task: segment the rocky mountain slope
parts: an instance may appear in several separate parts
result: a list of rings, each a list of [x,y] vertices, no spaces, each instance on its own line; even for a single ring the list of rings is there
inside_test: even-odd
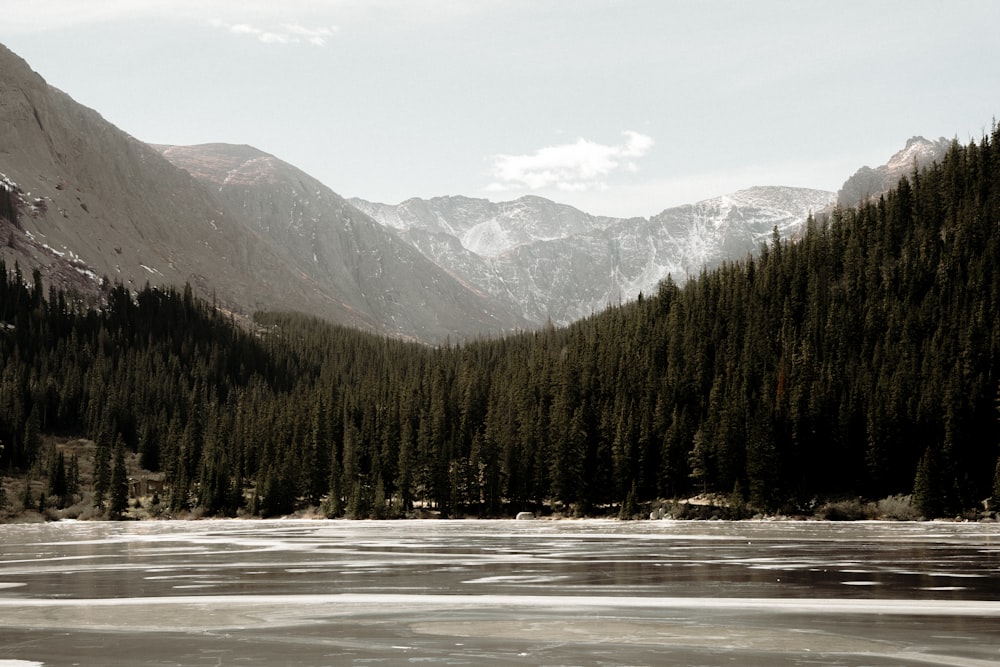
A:
[[[233,219],[189,175],[171,166],[149,147],[112,127],[99,114],[78,104],[49,85],[11,52],[0,46],[0,172],[20,198],[19,224],[4,230],[1,255],[10,267],[17,260],[23,269],[38,268],[48,281],[72,287],[83,295],[92,295],[103,278],[133,285],[189,282],[205,291],[217,290],[224,301],[234,303],[247,297],[240,270],[260,251],[254,238],[235,239]],[[205,274],[204,266],[214,264],[218,269],[210,276]],[[267,264],[279,264],[266,255]]]
[[[247,314],[259,309],[290,309],[310,313],[338,323],[430,341],[522,327],[523,321],[498,309],[483,295],[466,287],[304,174],[247,147],[211,151],[198,170],[193,163],[193,150],[187,152],[188,165],[202,180],[164,158],[158,150],[132,138],[46,82],[21,59],[0,45],[0,181],[16,196],[18,221],[0,221],[0,256],[11,269],[17,261],[26,276],[37,267],[46,283],[72,289],[81,299],[96,302],[104,285],[118,281],[127,286],[191,284],[198,293],[231,310]],[[204,181],[206,174],[218,176],[224,170],[227,183]]]
[[[524,197],[513,202],[493,203],[486,200],[455,197],[410,200],[394,206],[352,199],[351,203],[397,233],[434,262],[458,275],[461,279],[513,307],[521,306],[521,315],[537,325],[549,320],[562,325],[654,289],[668,274],[680,283],[706,266],[711,267],[726,259],[741,258],[769,239],[775,226],[784,239],[791,235],[810,215],[834,202],[833,192],[785,187],[759,187],[668,210],[650,218],[623,219],[591,216],[571,207],[537,197]]]
[[[382,332],[433,341],[523,328],[529,324],[513,311],[489,299],[476,289],[470,289],[408,244],[352,206],[320,182],[295,167],[253,147],[222,144],[190,146],[155,146],[168,160],[208,186],[235,215],[286,252],[288,265],[305,280],[333,291],[353,311],[370,315]]]
[[[837,204],[843,207],[852,207],[868,197],[885,192],[898,184],[900,178],[941,159],[954,142],[942,138],[932,141],[920,136],[915,136],[908,140],[905,147],[892,156],[886,164],[873,168],[866,166],[860,168],[857,172],[847,179],[837,195]]]

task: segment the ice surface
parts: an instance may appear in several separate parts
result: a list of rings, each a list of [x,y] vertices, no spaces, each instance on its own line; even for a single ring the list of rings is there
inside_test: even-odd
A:
[[[165,665],[170,664],[360,664],[367,663],[623,665],[627,664],[866,665],[934,664],[967,667],[1000,664],[1000,553],[991,547],[1000,540],[1000,525],[758,522],[472,521],[349,522],[345,521],[203,521],[118,524],[88,523],[0,526],[0,658],[39,664]]]

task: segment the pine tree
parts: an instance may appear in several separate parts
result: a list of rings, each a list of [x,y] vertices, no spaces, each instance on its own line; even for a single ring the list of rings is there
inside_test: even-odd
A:
[[[402,511],[407,512],[413,510],[414,490],[414,481],[415,453],[413,429],[408,418],[401,416],[397,477],[397,485],[402,503]],[[334,479],[333,473],[330,480]]]
[[[120,435],[116,439],[113,457],[114,461],[110,481],[110,499],[109,514],[111,518],[120,519],[128,509],[128,498],[129,494],[128,483],[128,478],[125,459],[125,446],[124,441]]]
[[[994,473],[992,494],[990,504],[991,511],[1000,511],[1000,457],[998,457]]]
[[[336,457],[331,457],[330,471],[328,481],[328,487],[327,496],[323,504],[323,511],[326,517],[331,519],[341,517],[343,513],[341,476],[341,472],[339,466],[336,461]]]
[[[67,492],[70,497],[79,493],[80,493],[80,482],[79,461],[78,456],[75,452],[70,459],[69,470],[67,482]]]
[[[633,483],[620,508],[619,517],[620,520],[632,520],[639,511],[637,500],[637,494],[636,485]]]
[[[140,458],[140,467],[153,472],[159,472],[161,463],[160,458],[160,452],[159,433],[155,432],[152,425],[152,420],[147,421],[142,433],[139,450]]]
[[[93,506],[98,509],[103,510],[111,484],[111,457],[112,453],[107,434],[103,431],[97,439],[94,457],[93,500]]]
[[[31,488],[31,479],[30,476],[25,478],[22,496],[22,509],[26,511],[34,508],[34,500]]]
[[[32,407],[24,428],[24,434],[22,450],[25,456],[28,461],[33,461],[41,446],[40,430],[41,431],[39,414],[36,407]]]
[[[936,450],[933,446],[928,446],[921,457],[917,467],[913,488],[913,502],[918,511],[927,519],[931,519],[943,516],[946,509],[946,500],[944,491],[941,487],[940,462]]]
[[[66,470],[64,453],[60,451],[54,460],[49,472],[49,495],[54,496],[57,500],[57,508],[62,509],[68,495],[68,483]]]
[[[385,489],[381,476],[378,476],[376,483],[372,514],[374,519],[384,519],[388,518],[390,508],[386,498]]]

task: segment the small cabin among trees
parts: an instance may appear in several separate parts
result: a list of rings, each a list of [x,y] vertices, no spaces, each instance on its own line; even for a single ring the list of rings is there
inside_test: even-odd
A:
[[[165,487],[165,475],[159,474],[144,475],[138,478],[132,477],[129,478],[129,498],[139,498],[156,494],[163,494]]]

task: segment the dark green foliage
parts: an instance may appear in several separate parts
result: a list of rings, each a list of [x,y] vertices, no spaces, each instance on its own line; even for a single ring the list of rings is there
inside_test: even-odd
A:
[[[998,457],[994,473],[993,488],[990,503],[990,508],[994,511],[1000,510],[1000,457]]]
[[[491,516],[552,502],[578,512],[705,492],[730,496],[753,509],[793,509],[820,495],[882,497],[913,492],[926,517],[960,511],[993,494],[1000,436],[995,410],[1000,361],[1000,133],[952,150],[940,164],[903,180],[891,193],[810,222],[801,238],[790,244],[773,237],[756,256],[701,273],[682,287],[666,280],[655,294],[568,326],[436,349],[375,336],[295,315],[261,314],[243,327],[194,298],[190,290],[111,288],[102,311],[85,309],[0,263],[0,442],[0,467],[25,471],[39,455],[41,433],[85,434],[97,441],[95,499],[113,503],[112,455],[118,440],[148,468],[166,472],[172,511],[200,506],[207,515],[236,513],[248,497],[250,512],[272,517],[321,503],[327,516],[396,516],[422,505],[449,515]]]
[[[78,455],[73,454],[71,458],[67,480],[67,493],[70,497],[80,493],[80,476]]]
[[[635,485],[633,485],[626,496],[624,501],[621,506],[619,513],[619,519],[624,520],[631,520],[637,515],[639,510],[637,500],[636,498],[637,494]]]
[[[57,498],[57,507],[61,510],[70,494],[64,454],[60,451],[51,463],[48,477],[49,481],[48,492],[50,496]]]
[[[113,466],[110,478],[110,500],[108,512],[111,518],[121,518],[128,508],[128,478],[125,460],[125,445],[120,433],[116,440],[113,453]]]
[[[112,479],[112,469],[111,465],[112,447],[108,440],[107,434],[102,432],[97,438],[94,459],[93,492],[93,504],[95,508],[104,509],[108,494],[111,489]]]
[[[34,498],[31,489],[31,478],[27,477],[24,484],[22,498],[22,509],[28,511],[26,510],[34,509]]]

